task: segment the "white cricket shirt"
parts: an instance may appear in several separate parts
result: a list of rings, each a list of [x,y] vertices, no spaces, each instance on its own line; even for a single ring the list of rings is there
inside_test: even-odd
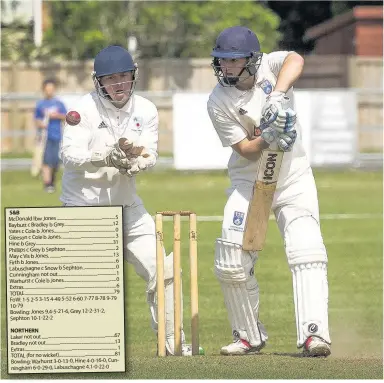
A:
[[[214,127],[224,147],[232,146],[247,137],[251,139],[261,135],[260,127],[261,111],[266,101],[267,96],[272,92],[277,81],[277,77],[285,59],[290,52],[286,51],[281,51],[263,55],[256,77],[255,85],[251,90],[241,91],[234,87],[225,87],[219,84],[215,87],[210,95],[207,105],[208,112]],[[302,144],[302,133],[298,117],[295,127],[298,135],[291,152],[285,152],[280,172],[277,188],[285,187],[306,171],[310,166]],[[228,162],[228,171],[232,188],[236,187],[241,184],[254,184],[256,177],[259,161],[251,161],[243,157],[234,150]],[[286,93],[290,100],[289,105],[294,111],[294,100],[293,87]]]
[[[65,123],[61,152],[61,156],[64,166],[61,200],[62,202],[79,206],[96,205],[131,205],[137,197],[136,193],[135,178],[120,174],[117,168],[109,167],[96,168],[91,162],[92,151],[105,151],[108,146],[112,146],[122,137],[134,140],[138,139],[138,145],[143,145],[154,158],[150,166],[154,166],[157,158],[158,128],[158,112],[156,106],[150,101],[138,95],[132,95],[127,104],[121,109],[114,107],[109,101],[99,97],[94,91],[81,98],[77,104],[70,109],[76,111],[80,114],[81,120],[79,124],[72,126]]]

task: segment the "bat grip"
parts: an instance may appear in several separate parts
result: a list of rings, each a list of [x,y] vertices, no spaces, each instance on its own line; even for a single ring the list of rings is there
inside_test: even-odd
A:
[[[276,141],[274,141],[270,144],[269,149],[274,150],[279,150],[279,149],[278,145]]]

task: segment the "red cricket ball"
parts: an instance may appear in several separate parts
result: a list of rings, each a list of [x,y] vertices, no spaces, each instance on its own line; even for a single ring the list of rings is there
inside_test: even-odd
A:
[[[76,111],[69,111],[66,115],[66,122],[71,126],[79,124],[81,120],[81,118],[80,114]]]

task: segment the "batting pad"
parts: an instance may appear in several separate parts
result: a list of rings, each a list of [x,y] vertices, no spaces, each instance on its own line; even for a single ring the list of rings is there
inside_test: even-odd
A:
[[[296,317],[297,337],[297,346],[302,347],[308,337],[313,336],[319,336],[327,342],[331,343],[329,334],[328,323],[328,293],[327,270],[327,264],[323,262],[296,265],[291,267],[293,279],[293,291]]]
[[[164,258],[164,269],[165,291],[166,331],[167,343],[170,338],[173,338],[174,332],[174,294],[173,271],[173,252]],[[158,328],[157,311],[156,286],[156,276],[148,283],[147,290],[147,302],[149,306],[151,317],[152,328],[156,332]],[[183,301],[182,284],[181,287],[181,326],[183,329]]]
[[[224,297],[224,301],[227,308],[229,318],[235,338],[239,338],[247,340],[253,346],[258,346],[267,339],[267,335],[263,325],[258,321],[259,301],[259,290],[257,282],[254,276],[254,265],[256,260],[256,256],[242,250],[241,246],[221,239],[216,239],[215,266],[215,274],[221,284]]]
[[[287,227],[284,234],[285,249],[289,265],[293,266],[298,264],[314,262],[322,262],[327,263],[327,253],[323,241],[319,225],[315,218],[309,215],[308,215],[295,218]]]

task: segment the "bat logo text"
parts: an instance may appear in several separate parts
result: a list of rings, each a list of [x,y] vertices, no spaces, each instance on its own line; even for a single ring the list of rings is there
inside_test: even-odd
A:
[[[277,155],[276,153],[269,153],[267,159],[264,172],[263,180],[267,181],[268,180],[272,181],[273,179],[274,173],[274,169],[276,165],[276,161]]]

